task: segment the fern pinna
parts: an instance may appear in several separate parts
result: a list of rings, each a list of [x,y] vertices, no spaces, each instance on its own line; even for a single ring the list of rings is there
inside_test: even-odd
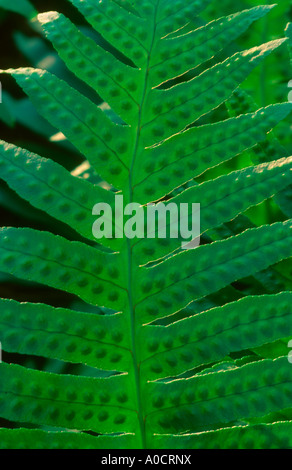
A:
[[[0,416],[14,424],[12,429],[0,428],[0,446],[8,448],[194,448],[291,446],[291,396],[292,368],[285,353],[291,330],[292,304],[288,281],[276,265],[292,256],[291,219],[254,227],[242,212],[281,192],[278,205],[286,206],[283,191],[291,182],[292,157],[280,154],[276,145],[272,162],[267,154],[244,168],[230,172],[223,165],[221,175],[199,179],[201,175],[264,141],[267,133],[291,112],[291,103],[271,105],[245,114],[233,112],[242,97],[237,89],[255,67],[286,40],[280,39],[236,53],[222,62],[213,59],[258,19],[269,13],[272,6],[260,6],[204,24],[197,15],[211,2],[204,0],[160,0],[118,1],[70,0],[111,47],[110,52],[85,35],[67,18],[55,11],[38,16],[48,38],[71,71],[99,94],[110,107],[99,107],[60,79],[44,70],[25,68],[4,71],[13,76],[43,116],[63,133],[85,157],[91,167],[108,185],[99,185],[71,174],[57,163],[2,141],[0,161],[1,176],[13,190],[32,205],[74,229],[84,241],[71,241],[48,232],[24,228],[2,228],[0,232],[0,271],[74,294],[87,304],[105,309],[93,313],[5,299],[1,299],[0,336],[4,352],[36,356],[89,366],[96,369],[95,377],[47,372],[4,362],[0,364]],[[178,239],[158,239],[94,238],[92,209],[97,202],[104,202],[114,207],[116,194],[123,194],[124,203],[137,202],[143,205],[160,200],[201,204],[201,246],[191,250],[182,250]],[[256,293],[237,289],[235,281],[250,278],[262,288]],[[217,122],[215,110],[226,101],[232,117]]]

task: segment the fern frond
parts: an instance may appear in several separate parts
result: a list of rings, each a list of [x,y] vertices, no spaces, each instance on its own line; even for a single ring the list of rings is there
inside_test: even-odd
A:
[[[229,98],[232,93],[238,86],[252,71],[256,66],[277,48],[287,41],[285,39],[281,39],[238,53],[222,62],[207,70],[197,77],[185,83],[179,84],[167,90],[153,90],[150,96],[146,102],[146,108],[142,122],[142,126],[144,141],[148,147],[180,131],[204,115],[220,105]]]
[[[110,102],[112,107],[118,115],[130,124],[135,122],[135,118],[139,108],[139,104],[142,93],[140,76],[142,72],[132,67],[125,65],[111,54],[100,47],[91,39],[88,38],[79,31],[74,24],[65,17],[55,12],[50,12],[52,13],[40,15],[39,20],[44,26],[47,36],[52,42],[59,54],[66,64],[76,75],[90,86],[94,88],[105,101]]]
[[[86,314],[68,309],[56,308],[43,304],[21,303],[11,300],[0,299],[1,314],[0,323],[0,333],[7,352],[29,354],[76,363],[85,363],[89,366],[107,370],[116,370],[118,366],[121,371],[128,372],[131,362],[130,344],[124,333],[127,328],[127,323],[123,314],[105,315]]]
[[[119,433],[127,428],[128,432],[135,432],[136,415],[135,396],[128,375],[114,375],[108,378],[100,378],[67,376],[31,370],[21,366],[1,363],[0,405],[1,415],[7,419],[23,422],[29,421],[35,424],[45,424],[60,427],[70,428],[73,422],[78,429],[89,430],[106,433],[111,432],[113,425]]]
[[[49,286],[77,295],[86,302],[96,305],[96,298],[97,294],[100,301],[111,308],[121,309],[125,308],[127,301],[126,288],[122,279],[122,267],[120,253],[111,254],[103,252],[79,242],[70,242],[64,238],[52,234],[48,232],[41,232],[33,229],[1,228],[0,233],[1,246],[0,268],[2,272],[8,272],[17,277],[26,279],[35,282],[41,282]]]
[[[191,174],[193,179],[207,170],[229,160],[264,139],[266,134],[281,120],[285,118],[291,111],[290,103],[280,105],[274,105],[261,109],[256,112],[212,124],[208,124],[192,128],[164,141],[161,145],[146,149],[143,158],[144,164],[137,169],[134,188],[135,197],[142,203],[148,202],[151,197],[153,201],[159,199],[176,187],[187,181]]]
[[[289,279],[292,239],[290,212],[285,210],[265,222],[250,215],[278,194],[290,194],[292,156],[274,141],[265,153],[266,136],[291,113],[292,103],[272,104],[259,109],[248,99],[238,102],[240,84],[274,51],[290,38],[278,39],[237,52],[228,47],[257,20],[265,16],[274,6],[260,6],[205,23],[198,16],[211,1],[145,0],[126,2],[119,0],[70,0],[103,39],[98,44],[59,12],[43,13],[38,17],[45,33],[71,72],[89,88],[96,102],[48,71],[31,68],[0,70],[13,76],[43,117],[83,154],[90,177],[86,182],[79,168],[71,173],[57,163],[0,140],[1,178],[22,198],[57,221],[54,233],[59,233],[59,220],[74,230],[73,239],[32,228],[0,228],[0,271],[29,283],[45,285],[76,297],[65,307],[0,298],[0,338],[5,356],[0,366],[0,416],[12,422],[16,429],[0,429],[0,448],[133,448],[264,447],[272,444],[291,447],[290,421],[271,423],[273,414],[291,407],[291,368],[282,348],[291,332],[291,283]],[[181,238],[154,238],[101,238],[97,241],[93,228],[94,206],[100,202],[108,204],[111,214],[116,215],[116,196],[123,196],[125,205],[136,203],[144,208],[150,203],[171,204],[201,204],[200,231],[201,245],[191,250],[181,249]],[[6,353],[57,361],[66,366],[66,374],[34,369],[24,360],[19,364],[7,363]],[[254,153],[260,143],[264,149],[258,160]],[[98,107],[98,97],[105,101]]]
[[[165,208],[174,203],[179,207],[180,204],[190,204],[196,201],[200,201],[200,204],[204,209],[201,214],[200,221],[200,230],[201,234],[213,228],[218,227],[223,223],[231,220],[250,207],[259,203],[291,184],[291,170],[292,158],[287,158],[279,161],[250,167],[242,170],[238,170],[209,181],[191,187],[180,194],[172,198],[170,203],[165,203]],[[142,264],[155,259],[161,258],[177,248],[177,239],[169,239],[167,245],[164,240],[158,238],[158,226],[157,226],[154,240],[149,238],[139,240],[134,247],[134,254],[138,264]],[[189,214],[188,223],[192,223],[193,214]],[[167,230],[170,224],[166,224]]]
[[[166,383],[153,382],[144,387],[144,398],[147,404],[146,413],[149,426],[161,433],[168,433],[175,432],[179,428],[184,432],[198,430],[205,430],[220,423],[233,423],[244,416],[246,419],[264,415],[278,409],[279,401],[283,408],[289,407],[291,403],[290,398],[291,379],[290,366],[285,356],[274,360],[263,360],[227,370],[199,375],[189,379],[179,379]]]
[[[253,274],[292,255],[292,249],[290,245],[291,233],[291,220],[283,223],[279,222],[272,225],[247,230],[239,235],[207,245],[201,246],[194,250],[187,250],[168,259],[154,267],[140,267],[140,279],[135,284],[135,311],[142,323],[151,322],[158,318],[172,314],[192,301],[198,299],[221,289],[233,282]],[[180,267],[179,272],[176,265]]]
[[[247,350],[256,345],[260,346],[266,342],[272,342],[280,337],[290,337],[291,333],[287,324],[292,315],[291,306],[291,292],[283,292],[275,295],[249,296],[221,307],[216,307],[197,315],[191,316],[177,322],[172,323],[168,326],[144,326],[141,330],[141,370],[148,380],[157,380],[158,378],[178,375],[186,370],[188,366],[193,368],[223,360],[227,356],[235,352]]]
[[[184,73],[211,59],[227,45],[241,34],[245,32],[252,23],[268,13],[274,6],[267,5],[257,7],[232,15],[215,20],[202,27],[183,35],[173,38],[167,38],[161,41],[153,55],[152,60],[152,65],[150,71],[150,75],[153,86],[159,85],[161,80],[165,81]],[[204,48],[200,47],[204,42]]]
[[[74,89],[51,73],[43,70],[24,68],[25,69],[9,70],[5,72],[12,75],[31,99],[37,109],[50,123],[61,131],[89,161],[100,175],[114,185],[119,186],[119,181],[127,176],[128,172],[127,166],[119,154],[120,145],[131,141],[128,128],[113,123],[101,109]],[[98,129],[103,129],[101,134]]]
[[[105,190],[99,186],[91,184],[83,179],[74,177],[60,165],[48,159],[43,158],[26,150],[4,142],[0,140],[0,161],[1,175],[13,190],[35,207],[44,211],[53,217],[68,225],[81,235],[90,240],[94,240],[91,227],[92,223],[92,209],[94,205],[100,202],[105,202],[112,207],[114,204],[114,194]],[[100,242],[105,244],[110,247],[114,246],[115,240],[105,239],[100,239]]]

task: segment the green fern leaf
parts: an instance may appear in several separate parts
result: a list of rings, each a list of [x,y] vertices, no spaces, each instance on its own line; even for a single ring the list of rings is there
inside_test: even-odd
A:
[[[44,424],[68,428],[73,421],[75,426],[79,429],[107,433],[111,431],[114,424],[117,432],[125,431],[126,427],[130,433],[135,431],[136,417],[135,396],[131,382],[126,374],[117,375],[107,378],[75,377],[30,370],[17,365],[10,365],[2,363],[0,367],[1,373],[1,386],[0,390],[1,406],[1,415],[7,419],[25,422],[29,421],[35,424]],[[115,395],[111,392],[115,389]]]
[[[178,205],[191,203],[193,201],[199,201],[204,210],[201,215],[200,225],[202,234],[208,230],[220,226],[222,223],[230,220],[248,208],[263,201],[287,186],[291,183],[291,159],[287,158],[279,161],[239,170],[220,177],[192,187],[180,194],[172,198],[170,203],[165,203],[165,208],[174,203]],[[158,225],[156,228],[156,239],[141,239],[134,245],[135,249],[135,255],[140,264],[156,259],[161,258],[177,248],[177,239],[169,239],[167,245],[164,240],[158,238]],[[192,214],[189,214],[188,221],[190,225],[192,221]],[[288,172],[283,171],[287,164]]]
[[[111,308],[123,309],[127,302],[126,287],[122,287],[122,267],[120,254],[106,253],[79,242],[70,242],[64,238],[45,232],[28,229],[2,228],[0,232],[1,246],[0,270],[4,272],[8,272],[18,277],[35,282],[41,282],[52,287],[80,296],[86,302],[96,305],[96,296]]]
[[[49,72],[41,70],[25,68],[27,69],[10,70],[6,73],[11,73],[26,93],[30,96],[38,111],[53,125],[59,128],[81,153],[85,155],[99,174],[113,184],[119,186],[119,181],[128,174],[127,166],[118,153],[118,149],[125,141],[130,142],[130,129],[115,124],[108,118],[103,111],[78,92]],[[102,135],[97,130],[101,128],[103,129]],[[110,168],[107,162],[113,160]],[[109,143],[114,140],[113,144]]]
[[[215,123],[192,128],[171,138],[164,141],[161,145],[146,149],[144,156],[145,164],[138,169],[134,189],[136,198],[142,202],[148,202],[150,198],[159,199],[176,187],[187,181],[191,174],[193,178],[200,175],[209,169],[229,160],[264,139],[267,132],[271,130],[280,120],[284,119],[291,110],[291,104],[287,104],[271,106],[259,110],[255,113],[244,115]]]
[[[28,68],[0,71],[13,76],[42,116],[82,153],[89,177],[86,182],[80,167],[71,173],[57,163],[0,140],[1,178],[22,198],[56,220],[56,232],[59,220],[74,230],[71,238],[31,228],[4,227],[0,229],[0,271],[32,285],[44,285],[75,296],[66,307],[0,298],[0,334],[5,360],[0,365],[0,417],[12,422],[14,429],[0,429],[0,448],[6,448],[240,448],[291,447],[291,421],[272,422],[272,417],[291,407],[291,366],[281,350],[291,334],[291,293],[287,276],[276,275],[285,262],[290,270],[292,238],[290,212],[268,223],[253,223],[248,212],[278,194],[290,194],[292,159],[282,145],[272,145],[270,151],[233,166],[233,158],[265,145],[267,134],[292,111],[292,103],[271,104],[258,110],[247,100],[238,103],[239,85],[288,38],[275,40],[236,53],[226,48],[257,20],[269,13],[273,6],[260,6],[204,24],[198,16],[211,1],[147,0],[126,2],[119,0],[70,0],[104,41],[98,45],[60,12],[42,13],[38,18],[45,33],[69,69],[105,101],[100,106],[49,71]],[[156,227],[153,238],[119,236],[123,226],[116,207],[117,196],[123,196],[124,206],[133,202],[143,209],[150,203],[171,204],[200,204],[200,246],[188,251],[181,248],[182,237],[159,238]],[[104,223],[109,223],[114,236],[97,238],[93,229],[95,205],[106,202],[116,222],[106,213]],[[33,367],[26,363],[6,360],[12,355],[37,357],[66,366],[66,373]],[[231,118],[223,109],[226,102]],[[226,58],[219,62],[220,51]]]
[[[161,46],[152,60],[152,67],[150,71],[151,79],[156,86],[161,82],[175,77],[180,73],[182,74],[212,58],[227,45],[241,34],[255,21],[268,13],[274,7],[268,5],[258,7],[216,20],[192,32],[173,38],[167,39]],[[203,41],[204,43],[204,48],[200,48]]]
[[[291,314],[291,292],[284,292],[274,296],[248,296],[236,302],[232,302],[221,307],[217,307],[196,315],[184,319],[166,326],[144,326],[141,331],[141,371],[151,380],[157,380],[158,378],[178,375],[186,370],[188,365],[193,368],[201,366],[207,361],[213,363],[224,359],[228,354],[243,350],[247,350],[255,344],[261,345],[265,342],[271,342],[282,336],[292,336],[286,323]]]
[[[178,379],[166,383],[152,382],[145,388],[144,397],[146,404],[146,410],[149,426],[161,433],[175,433],[178,426],[184,431],[205,430],[220,423],[233,423],[243,416],[247,419],[251,417],[261,416],[277,409],[279,401],[282,407],[286,408],[290,406],[289,392],[291,385],[290,365],[284,356],[273,361],[267,360],[255,362],[228,370],[203,374],[187,379]]]
[[[42,158],[32,153],[9,144],[0,141],[0,161],[1,175],[13,190],[35,207],[44,211],[53,217],[67,224],[81,235],[90,240],[94,240],[91,228],[92,216],[91,212],[94,205],[99,202],[105,202],[111,206],[114,204],[114,194],[100,187],[89,184],[81,178],[77,179],[61,166],[51,160]],[[104,242],[111,247],[115,246],[110,239],[100,239],[101,243]],[[76,193],[76,197],[72,198],[72,193]]]
[[[128,371],[131,363],[130,345],[128,340],[124,335],[127,325],[122,314],[110,315],[102,315],[86,314],[79,312],[74,312],[68,309],[54,308],[44,304],[20,303],[10,300],[1,299],[0,303],[1,307],[0,333],[6,347],[6,351],[15,353],[41,355],[48,358],[72,362],[77,364],[85,362],[87,365],[101,369],[114,370],[118,367],[126,372]]]

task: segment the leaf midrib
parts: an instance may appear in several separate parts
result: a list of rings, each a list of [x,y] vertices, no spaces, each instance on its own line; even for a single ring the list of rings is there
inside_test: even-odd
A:
[[[131,331],[131,338],[133,361],[138,410],[138,415],[142,444],[143,448],[146,448],[146,437],[145,420],[143,414],[143,406],[141,394],[140,379],[140,366],[137,359],[137,351],[136,344],[137,340],[135,316],[135,309],[133,303],[133,272],[132,248],[130,240],[127,238],[126,244],[127,246],[128,272],[128,289],[129,307]],[[141,126],[142,112],[146,97],[149,74],[149,66],[153,47],[155,42],[156,28],[156,21],[160,0],[156,0],[156,4],[153,17],[153,26],[152,39],[148,54],[145,73],[144,86],[141,103],[139,108],[136,137],[135,145],[129,172],[129,203],[133,203],[133,194],[132,179],[135,162],[139,147],[141,131]]]

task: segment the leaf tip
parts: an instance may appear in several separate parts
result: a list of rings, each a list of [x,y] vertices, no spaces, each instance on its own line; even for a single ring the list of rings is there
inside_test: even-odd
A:
[[[59,13],[55,11],[51,11],[47,12],[41,13],[37,15],[37,20],[43,25],[56,20],[60,17],[60,13]]]

